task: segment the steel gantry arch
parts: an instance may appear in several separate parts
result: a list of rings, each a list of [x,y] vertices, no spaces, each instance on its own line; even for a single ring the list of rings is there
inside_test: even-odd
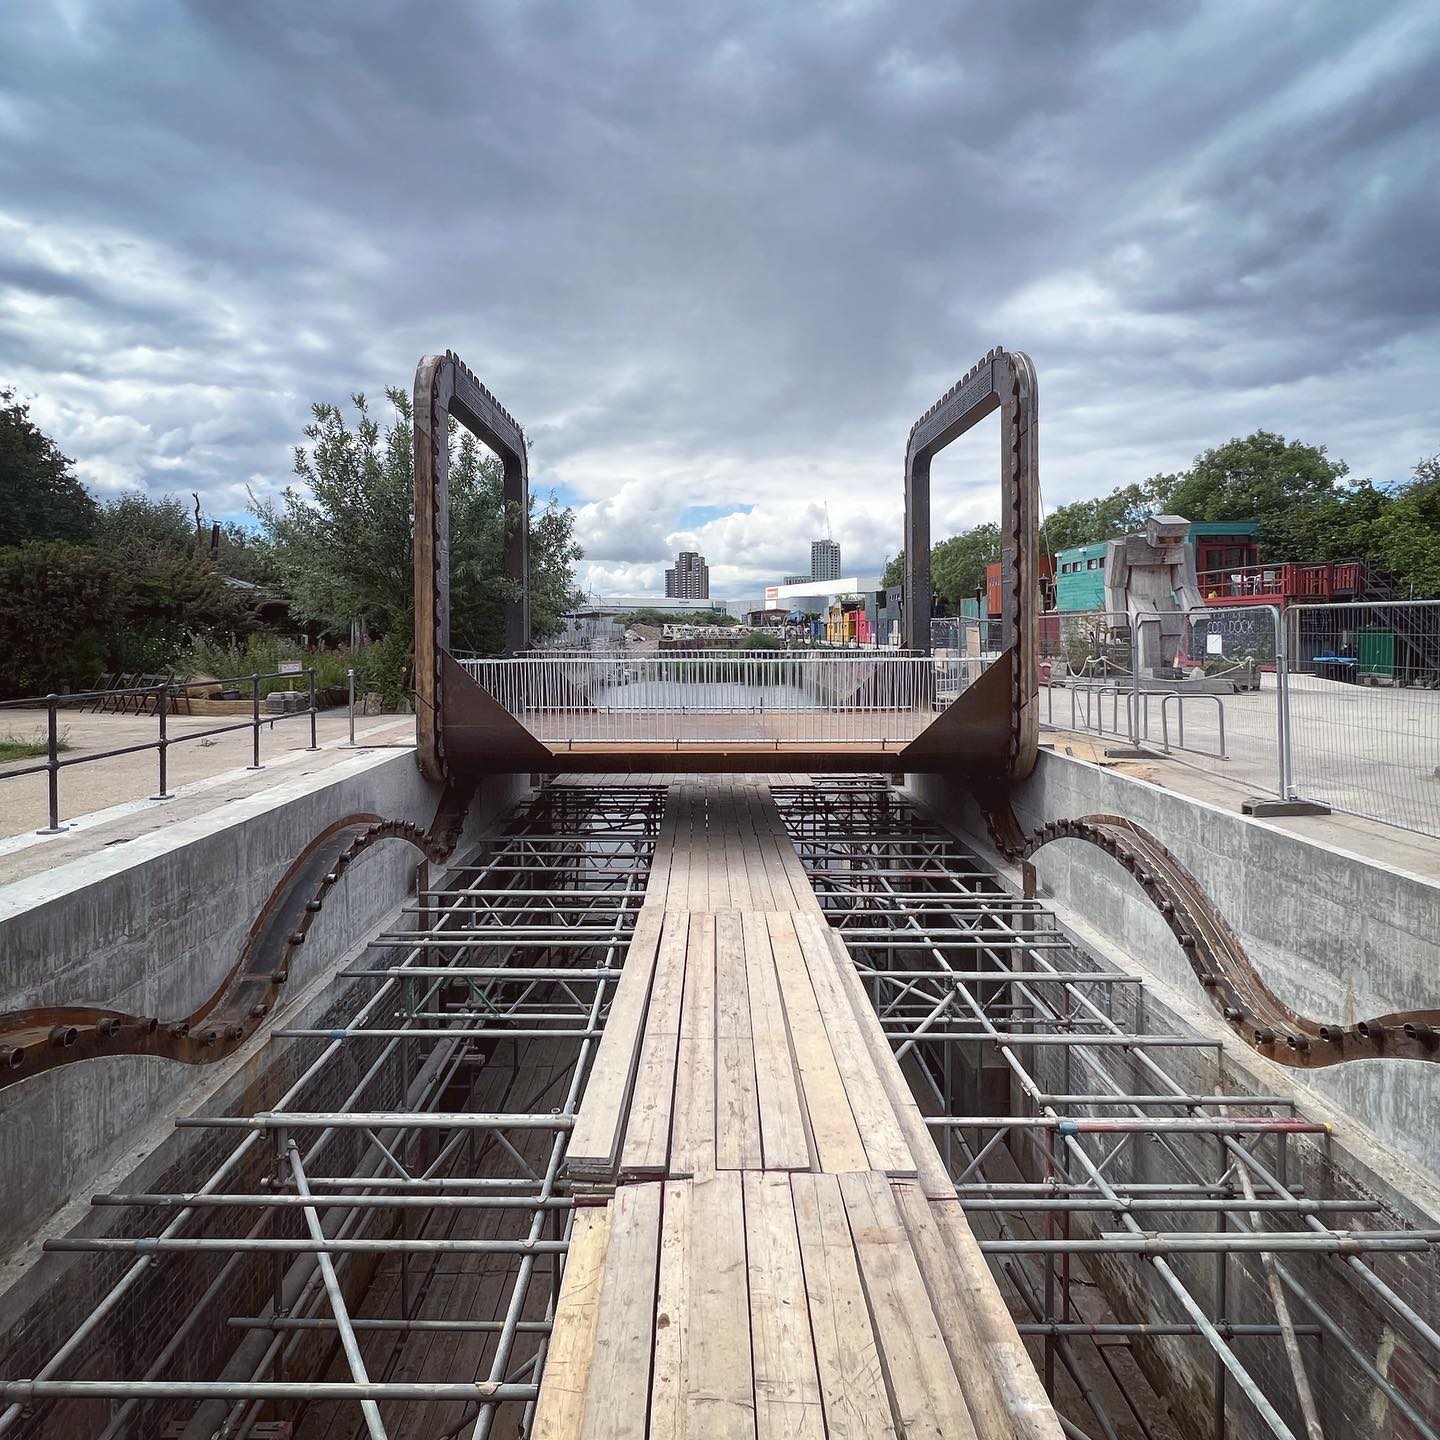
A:
[[[1035,618],[1039,604],[1037,515],[1038,509],[1038,385],[1033,364],[1025,352],[994,348],[912,426],[905,455],[905,641],[910,649],[929,653],[932,600],[930,498],[931,464],[936,455],[994,411],[1001,411],[1002,627],[1004,653],[928,733],[913,743],[912,769],[946,751],[981,784],[1025,778],[1035,766],[1039,732]]]
[[[417,366],[414,390],[414,509],[415,687],[417,718],[417,760],[424,775],[438,782],[452,773],[446,757],[446,690],[467,680],[450,658],[449,515],[449,421],[456,420],[498,455],[504,468],[503,495],[506,512],[505,574],[513,589],[504,606],[505,649],[511,655],[523,650],[529,641],[528,471],[525,435],[520,425],[453,352],[423,357]]]

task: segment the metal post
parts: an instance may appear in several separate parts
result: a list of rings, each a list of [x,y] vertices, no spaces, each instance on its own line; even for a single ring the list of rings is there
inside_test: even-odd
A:
[[[260,758],[260,693],[259,689],[260,679],[259,674],[253,674],[251,678],[252,686],[252,713],[253,759],[252,764],[246,768],[250,770],[258,770],[262,768]]]
[[[317,728],[316,681],[314,666],[307,669],[309,702],[310,740],[309,751],[318,751]]]
[[[1136,614],[1132,627],[1132,698],[1130,739],[1132,748],[1138,748],[1139,744],[1140,670],[1140,656],[1142,648],[1142,636],[1143,618]]]
[[[167,775],[168,743],[167,730],[168,697],[166,684],[156,686],[157,697],[158,739],[157,743],[159,778],[159,792],[151,797],[154,800],[167,800],[174,797],[168,792]]]
[[[58,756],[57,695],[52,693],[46,697],[47,711],[47,752],[48,826],[36,832],[42,834],[58,834],[70,827],[60,825],[58,815]]]
[[[352,749],[355,745],[355,669],[351,666],[347,671],[348,701],[348,721],[349,731],[348,746]]]
[[[1293,781],[1290,724],[1290,712],[1288,618],[1286,613],[1274,608],[1276,636],[1278,796],[1283,799],[1296,799]]]

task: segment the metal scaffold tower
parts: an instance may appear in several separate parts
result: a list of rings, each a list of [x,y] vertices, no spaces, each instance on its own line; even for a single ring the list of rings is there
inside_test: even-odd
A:
[[[1025,1334],[1041,1338],[1046,1391],[1055,1396],[1058,1366],[1069,1376],[1100,1434],[1114,1440],[1119,1423],[1153,1431],[1114,1360],[1116,1345],[1159,1385],[1165,1373],[1160,1347],[1206,1347],[1213,1379],[1210,1424],[1216,1437],[1240,1432],[1227,1417],[1240,1395],[1248,1427],[1282,1438],[1329,1435],[1317,1397],[1331,1371],[1371,1385],[1421,1436],[1435,1437],[1436,1423],[1374,1360],[1328,1299],[1343,1266],[1349,1315],[1400,1328],[1432,1355],[1440,1355],[1440,1334],[1380,1271],[1386,1255],[1432,1251],[1440,1231],[1363,1226],[1381,1207],[1328,1166],[1329,1125],[1305,1118],[1292,1097],[1254,1093],[1226,1069],[1221,1044],[1162,1022],[1140,976],[1111,969],[1074,941],[1043,902],[1008,889],[989,866],[879,777],[834,776],[773,791],[827,916],[843,939],[940,1145],[983,1249],[1011,1285]],[[1124,1417],[1111,1413],[1079,1351],[1085,1346],[1113,1381]],[[1261,1347],[1282,1346],[1283,1394],[1274,1383],[1276,1364]],[[1116,1280],[1125,1256],[1149,1273]]]
[[[371,1439],[404,1433],[422,1407],[426,1434],[487,1436],[504,1406],[528,1425],[570,1231],[573,1202],[556,1187],[566,1141],[642,898],[664,798],[661,788],[552,785],[538,792],[434,887],[422,864],[408,928],[383,931],[340,977],[350,988],[332,1024],[278,1028],[269,1041],[277,1071],[291,1053],[295,1078],[263,1111],[182,1116],[176,1126],[202,1132],[219,1160],[184,1191],[94,1196],[129,1231],[49,1240],[47,1250],[89,1253],[97,1266],[94,1310],[29,1379],[5,1382],[0,1434],[43,1433],[51,1401],[111,1401],[105,1440],[129,1434],[223,1434],[230,1440],[275,1433],[261,1416],[285,1415],[298,1435],[327,1433],[330,1418],[348,1412]],[[203,1279],[191,1319],[170,1334],[136,1335],[130,1375],[97,1376],[92,1356],[107,1329],[138,1313],[183,1259]],[[445,1380],[388,1374],[398,1343],[428,1333],[448,1348]],[[221,1312],[235,1348],[222,1378],[195,1378],[198,1331]]]
[[[207,1440],[400,1440],[545,1433],[544,1392],[589,1363],[575,1336],[622,1333],[631,1303],[655,1326],[630,1365],[644,1388],[670,1331],[669,1271],[646,1239],[692,1233],[659,1218],[659,1201],[705,1214],[741,1192],[736,1297],[794,1312],[763,1262],[793,1207],[804,1286],[813,1253],[857,1255],[857,1285],[879,1284],[877,1249],[932,1257],[931,1202],[962,1213],[1000,1286],[994,1304],[1025,1369],[1016,1332],[1027,1340],[1067,1436],[1167,1440],[1188,1433],[1334,1440],[1333,1397],[1370,1392],[1417,1436],[1440,1440],[1427,1404],[1377,1352],[1378,1336],[1399,1333],[1418,1353],[1440,1355],[1440,1338],[1393,1266],[1407,1257],[1429,1267],[1440,1232],[1410,1228],[1330,1160],[1330,1130],[1286,1095],[1261,1093],[1216,1040],[1186,1027],[1142,977],[1098,959],[1035,893],[1033,870],[1018,889],[880,777],[780,775],[743,791],[718,781],[542,786],[443,873],[419,866],[413,898],[271,1031],[249,1087],[177,1120],[169,1167],[119,1193],[96,1195],[91,1223],[46,1245],[86,1267],[94,1305],[67,1333],[38,1333],[32,1377],[0,1381],[0,1435]],[[637,1279],[585,1333],[564,1305],[600,1273],[584,1241],[614,1223],[603,1273]],[[855,1163],[831,1163],[813,1128],[853,1109]],[[862,1301],[858,1326],[898,1365],[912,1347]],[[798,1199],[835,1192],[834,1235]],[[753,1374],[741,1364],[740,1409],[768,1376],[757,1348]],[[890,1144],[898,1151],[866,1178],[855,1166]],[[718,1243],[697,1223],[695,1255],[715,1259]],[[879,1247],[889,1195],[901,1223]],[[938,1374],[953,1332],[926,1354]],[[747,1114],[758,1152],[735,1143]],[[748,1054],[754,1086],[730,1084]],[[598,1380],[588,1415],[612,1404]],[[653,1200],[649,1231],[630,1222]],[[831,1084],[815,1062],[834,1051]],[[734,1378],[723,1346],[715,1373]]]

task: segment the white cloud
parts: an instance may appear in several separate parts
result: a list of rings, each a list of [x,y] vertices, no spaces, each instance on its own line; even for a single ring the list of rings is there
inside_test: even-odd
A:
[[[1317,3],[1294,13],[1202,2],[1180,7],[1055,6],[1042,30],[1021,6],[849,4],[820,25],[789,7],[458,7],[451,25],[417,29],[406,7],[145,5],[71,3],[17,11],[0,64],[0,369],[97,489],[195,490],[220,515],[286,486],[310,402],[408,382],[419,354],[454,347],[529,428],[535,488],[577,496],[586,575],[599,589],[656,591],[679,544],[706,552],[719,588],[755,587],[805,565],[828,509],[849,570],[874,571],[901,542],[903,444],[910,422],[995,342],[1029,350],[1041,376],[1041,478],[1049,505],[1186,464],[1199,449],[1261,425],[1327,444],[1359,473],[1392,480],[1439,444],[1433,390],[1440,349],[1440,276],[1431,253],[1440,218],[1440,134],[1433,97],[1440,23],[1424,0]],[[999,513],[993,422],[936,463],[935,533]],[[695,526],[681,518],[695,506],[734,512]]]

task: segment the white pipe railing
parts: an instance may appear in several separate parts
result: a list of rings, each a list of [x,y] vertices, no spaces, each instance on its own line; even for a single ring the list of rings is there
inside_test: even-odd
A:
[[[466,670],[505,710],[545,743],[594,742],[631,743],[740,742],[797,745],[816,743],[875,744],[909,741],[921,732],[951,695],[937,696],[937,680],[947,692],[955,682],[930,657],[848,652],[730,653],[694,651],[642,655],[545,655],[461,661]]]

